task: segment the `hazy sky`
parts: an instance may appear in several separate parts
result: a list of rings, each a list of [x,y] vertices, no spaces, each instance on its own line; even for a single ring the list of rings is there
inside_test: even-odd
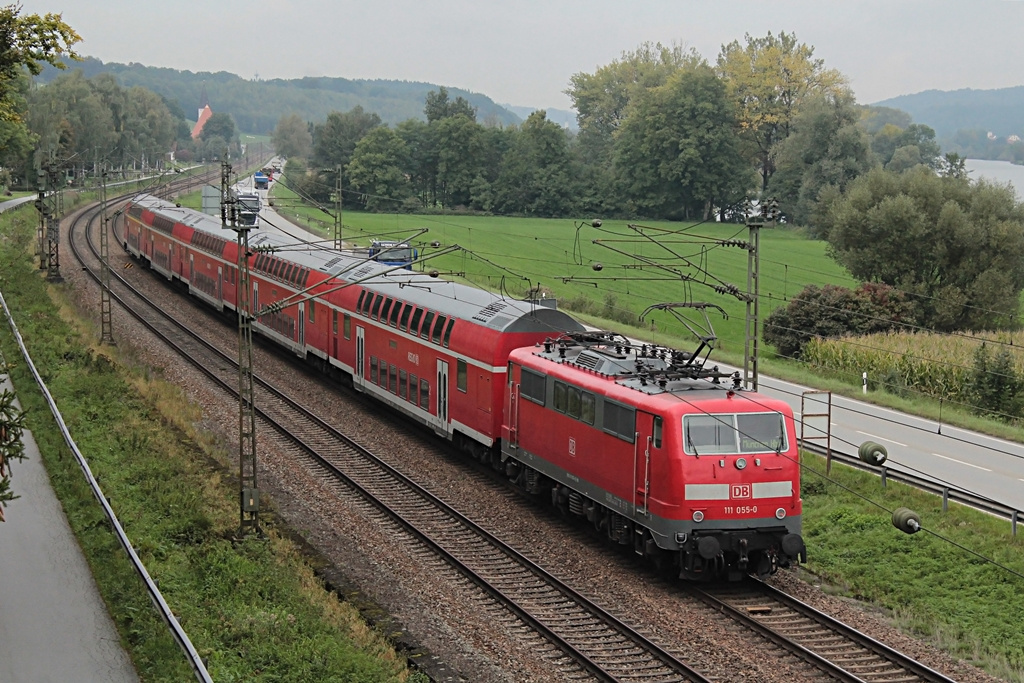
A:
[[[1024,0],[570,0],[255,0],[22,0],[23,14],[57,12],[84,38],[79,51],[107,62],[128,62],[193,71],[227,71],[245,78],[290,78],[313,76],[417,80],[484,93],[501,104],[568,109],[571,103],[564,92],[573,73],[592,72],[646,41],[691,46],[713,63],[724,43],[784,31],[815,47],[815,55],[849,77],[859,102],[868,103],[929,89],[998,88],[1024,84]]]

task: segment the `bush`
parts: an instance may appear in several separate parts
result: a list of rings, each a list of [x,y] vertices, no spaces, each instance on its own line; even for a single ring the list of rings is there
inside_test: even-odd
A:
[[[809,285],[786,306],[776,309],[765,319],[763,341],[776,347],[778,354],[787,357],[800,357],[807,343],[813,338],[837,338],[842,336],[868,334],[887,331],[902,325],[913,325],[915,321],[914,310],[904,294],[889,286],[875,283],[864,283],[855,290],[833,285],[821,287]]]

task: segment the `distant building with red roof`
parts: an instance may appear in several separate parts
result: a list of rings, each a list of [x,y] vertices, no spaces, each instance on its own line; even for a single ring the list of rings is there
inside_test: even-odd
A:
[[[193,128],[190,137],[194,140],[198,138],[205,124],[213,114],[212,110],[209,105],[204,83],[202,88],[200,105],[198,112],[197,122]]]

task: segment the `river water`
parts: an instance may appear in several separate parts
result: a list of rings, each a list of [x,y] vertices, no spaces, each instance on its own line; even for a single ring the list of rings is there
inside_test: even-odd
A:
[[[967,159],[965,165],[971,179],[983,178],[1003,184],[1009,182],[1015,189],[1018,200],[1024,201],[1024,165],[1015,165],[1009,162],[1002,161]]]

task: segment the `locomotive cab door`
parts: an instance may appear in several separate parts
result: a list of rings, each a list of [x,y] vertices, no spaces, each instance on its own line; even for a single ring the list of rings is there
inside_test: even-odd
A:
[[[648,506],[650,495],[650,476],[652,459],[656,458],[661,446],[661,430],[662,418],[642,411],[636,410],[636,418],[634,452],[634,492],[633,507],[634,515],[643,516],[649,516]]]
[[[298,303],[298,318],[297,322],[298,328],[298,345],[297,352],[300,357],[305,356],[305,303]]]
[[[365,349],[365,331],[364,326],[356,325],[356,352],[355,365],[353,369],[353,383],[356,390],[363,391],[365,376],[365,361],[364,357]]]
[[[451,431],[448,413],[448,391],[449,365],[447,361],[437,360],[437,385],[435,390],[436,400],[436,415],[435,430],[438,434],[449,436]]]

